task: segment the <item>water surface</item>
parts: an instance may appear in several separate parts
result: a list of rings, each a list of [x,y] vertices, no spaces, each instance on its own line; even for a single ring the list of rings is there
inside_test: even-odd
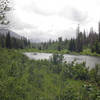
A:
[[[69,63],[70,63],[74,60],[77,60],[75,61],[79,63],[86,62],[86,66],[90,68],[96,67],[95,66],[96,64],[100,64],[100,57],[91,56],[81,55],[74,55],[64,54],[64,60],[68,62]],[[49,60],[50,58],[51,56],[52,58],[52,53],[37,53],[29,52],[25,52],[27,53],[23,53],[28,57],[30,58],[28,59],[42,60],[46,59]]]

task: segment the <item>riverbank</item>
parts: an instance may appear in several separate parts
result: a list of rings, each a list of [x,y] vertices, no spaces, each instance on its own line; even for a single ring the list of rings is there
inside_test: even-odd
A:
[[[35,49],[31,48],[33,49],[19,49],[20,52],[33,52],[46,53],[53,53],[64,54],[77,55],[82,55],[95,56],[100,57],[100,54],[95,53],[97,52],[92,53],[90,49],[86,49],[82,51],[84,52],[77,53],[79,52],[71,52],[68,50],[63,50],[59,51],[55,50],[41,50]]]

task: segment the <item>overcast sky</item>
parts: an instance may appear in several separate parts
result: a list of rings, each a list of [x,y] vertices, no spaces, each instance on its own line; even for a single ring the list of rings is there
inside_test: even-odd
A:
[[[90,27],[92,27],[93,26],[95,31],[99,30],[98,29],[98,22],[100,19],[100,0],[14,0],[14,9],[11,20],[12,28],[15,32],[17,32],[22,35],[27,36],[27,37],[32,39],[35,41],[44,41],[50,39],[57,39],[57,37],[61,36],[64,38],[66,38],[75,37],[76,33],[75,32],[77,25],[80,24],[81,30],[86,29],[86,31],[89,31]]]

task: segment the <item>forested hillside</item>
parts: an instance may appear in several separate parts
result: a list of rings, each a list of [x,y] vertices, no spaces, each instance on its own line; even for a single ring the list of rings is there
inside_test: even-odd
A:
[[[0,34],[0,47],[5,48],[14,49],[12,48],[16,49],[21,48],[19,49],[29,48],[30,46],[30,41],[25,38],[20,36],[20,38],[16,38],[16,35],[15,37],[10,35],[10,31],[9,31],[4,35],[5,34]]]

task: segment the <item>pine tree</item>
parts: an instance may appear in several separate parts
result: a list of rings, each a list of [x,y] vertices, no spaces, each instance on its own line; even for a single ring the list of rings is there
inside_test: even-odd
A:
[[[6,47],[10,49],[11,49],[11,41],[10,32],[8,32],[8,34],[6,36]]]
[[[76,42],[76,46],[77,44],[76,48],[77,50],[75,51],[80,52],[82,52],[83,48],[83,37],[82,32],[80,32],[77,37]]]
[[[83,36],[83,45],[86,46],[87,45],[86,41],[87,43],[86,37],[86,33],[84,29]]]
[[[58,45],[57,50],[60,51],[62,50],[62,37],[59,37],[58,40]]]
[[[69,45],[69,49],[71,52],[76,50],[76,47],[75,40],[71,38]]]

